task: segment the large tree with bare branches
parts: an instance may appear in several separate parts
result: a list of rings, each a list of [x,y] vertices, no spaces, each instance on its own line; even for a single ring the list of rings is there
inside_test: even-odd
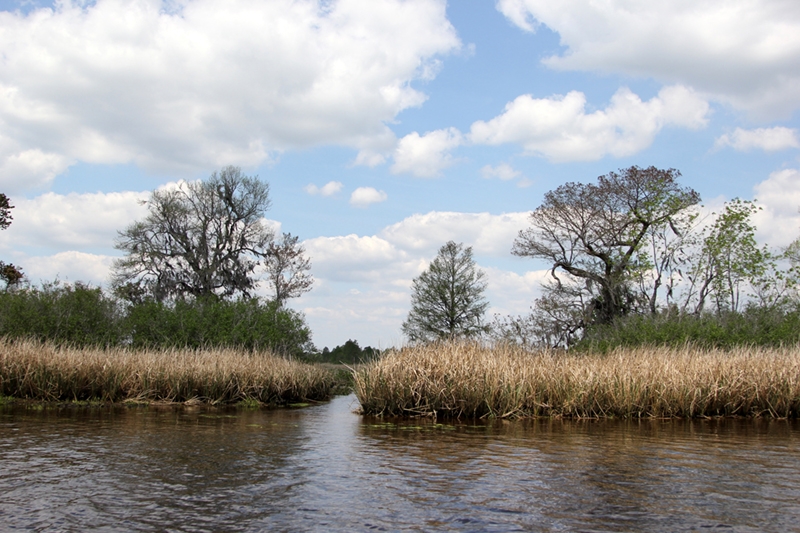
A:
[[[114,263],[112,284],[117,293],[134,301],[147,297],[161,301],[177,297],[214,297],[251,296],[257,286],[256,267],[264,261],[275,234],[262,217],[270,205],[268,184],[253,177],[245,176],[238,167],[230,166],[212,174],[208,180],[180,184],[176,187],[154,191],[147,202],[148,214],[145,219],[134,223],[119,234],[116,247],[127,254]]]
[[[519,232],[512,249],[512,254],[543,260],[549,265],[553,281],[558,286],[568,278],[581,283],[590,297],[586,315],[593,323],[606,323],[628,313],[642,295],[634,287],[634,282],[643,270],[652,270],[656,259],[649,251],[647,244],[654,234],[668,232],[678,235],[687,230],[685,212],[700,201],[698,192],[678,184],[679,171],[674,169],[642,168],[635,166],[600,176],[595,183],[567,183],[545,194],[543,203],[530,214],[530,227]]]

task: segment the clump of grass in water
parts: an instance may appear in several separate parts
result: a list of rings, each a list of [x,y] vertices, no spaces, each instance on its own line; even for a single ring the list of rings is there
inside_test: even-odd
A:
[[[178,349],[158,350],[130,350],[118,348],[73,348],[38,342],[0,339],[0,395],[49,401],[95,400],[115,402],[148,402],[155,401],[223,404],[244,402],[249,405],[260,404],[287,404],[329,398],[335,385],[335,377],[326,370],[280,357],[268,352],[256,353],[231,349],[185,350]]]
[[[488,347],[477,344],[454,342],[402,348],[354,372],[354,390],[365,414],[477,418],[568,417],[581,418],[620,417],[624,418],[659,417],[749,416],[800,417],[800,347],[769,349],[744,347],[732,350],[702,350],[687,346],[681,349],[659,348],[638,348],[620,349],[608,354],[574,354],[554,351],[530,352],[511,346]]]

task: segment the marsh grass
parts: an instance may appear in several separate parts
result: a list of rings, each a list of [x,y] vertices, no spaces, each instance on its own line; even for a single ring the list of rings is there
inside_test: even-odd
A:
[[[480,418],[563,417],[583,418],[616,417],[629,418],[656,417],[766,416],[779,418],[800,416],[800,347],[772,349],[740,348],[729,350],[701,350],[687,346],[680,349],[660,348],[619,349],[606,354],[569,353],[548,351],[534,353],[508,346],[489,347],[464,343],[446,343],[400,349],[354,372],[354,389],[365,414],[388,415]]]
[[[336,383],[335,376],[329,371],[264,352],[227,349],[192,350],[188,349],[132,350],[117,348],[73,348],[34,341],[0,339],[0,396],[48,401],[173,402],[220,404],[238,403],[253,404],[287,404],[328,399]]]

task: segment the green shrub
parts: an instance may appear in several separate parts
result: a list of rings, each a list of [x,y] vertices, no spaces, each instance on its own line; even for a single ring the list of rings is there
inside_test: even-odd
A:
[[[662,313],[655,315],[636,315],[617,319],[613,324],[591,327],[574,349],[584,351],[590,350],[606,352],[618,347],[655,346],[679,347],[688,343],[705,348],[732,348],[738,346],[787,346],[800,343],[800,307],[784,309],[751,306],[740,312],[692,314]]]
[[[249,350],[268,349],[280,354],[299,356],[313,350],[310,331],[301,313],[280,306],[274,301],[265,302],[256,298],[231,301],[214,299],[180,300],[172,304],[149,301],[131,306],[128,310],[125,328],[134,347],[154,348],[173,347],[203,348],[212,347],[235,347]]]
[[[117,301],[105,295],[100,288],[92,287],[78,282],[73,285],[57,281],[43,284],[40,288],[28,287],[12,291],[0,291],[0,336],[15,338],[29,338],[61,344],[69,344],[77,346],[109,346],[118,344],[124,337],[122,326],[122,309]]]
[[[280,306],[275,301],[265,301],[255,298],[230,301],[216,299],[180,300],[170,304],[151,301],[126,305],[97,288],[80,283],[69,284],[56,281],[40,286],[0,292],[0,337],[25,338],[79,347],[94,346],[130,346],[138,348],[199,348],[226,347],[250,350],[270,350],[278,354],[298,356],[314,351],[310,332],[302,313]]]

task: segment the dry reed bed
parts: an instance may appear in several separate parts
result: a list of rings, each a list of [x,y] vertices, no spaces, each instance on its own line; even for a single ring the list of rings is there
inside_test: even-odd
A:
[[[329,398],[334,382],[332,374],[325,370],[279,357],[270,353],[251,353],[230,349],[137,351],[122,349],[79,349],[27,341],[0,339],[0,395],[49,401],[70,401],[74,400],[198,402],[220,404],[252,400],[268,404],[283,404],[306,400],[319,400]]]
[[[510,347],[485,347],[473,344],[444,344],[404,348],[354,373],[355,391],[366,415],[421,415],[445,417],[558,417],[593,418],[743,416],[800,417],[800,347],[780,349],[743,348],[731,351],[700,350],[689,347],[679,350],[655,348],[623,349],[607,355],[552,352],[532,353]]]

